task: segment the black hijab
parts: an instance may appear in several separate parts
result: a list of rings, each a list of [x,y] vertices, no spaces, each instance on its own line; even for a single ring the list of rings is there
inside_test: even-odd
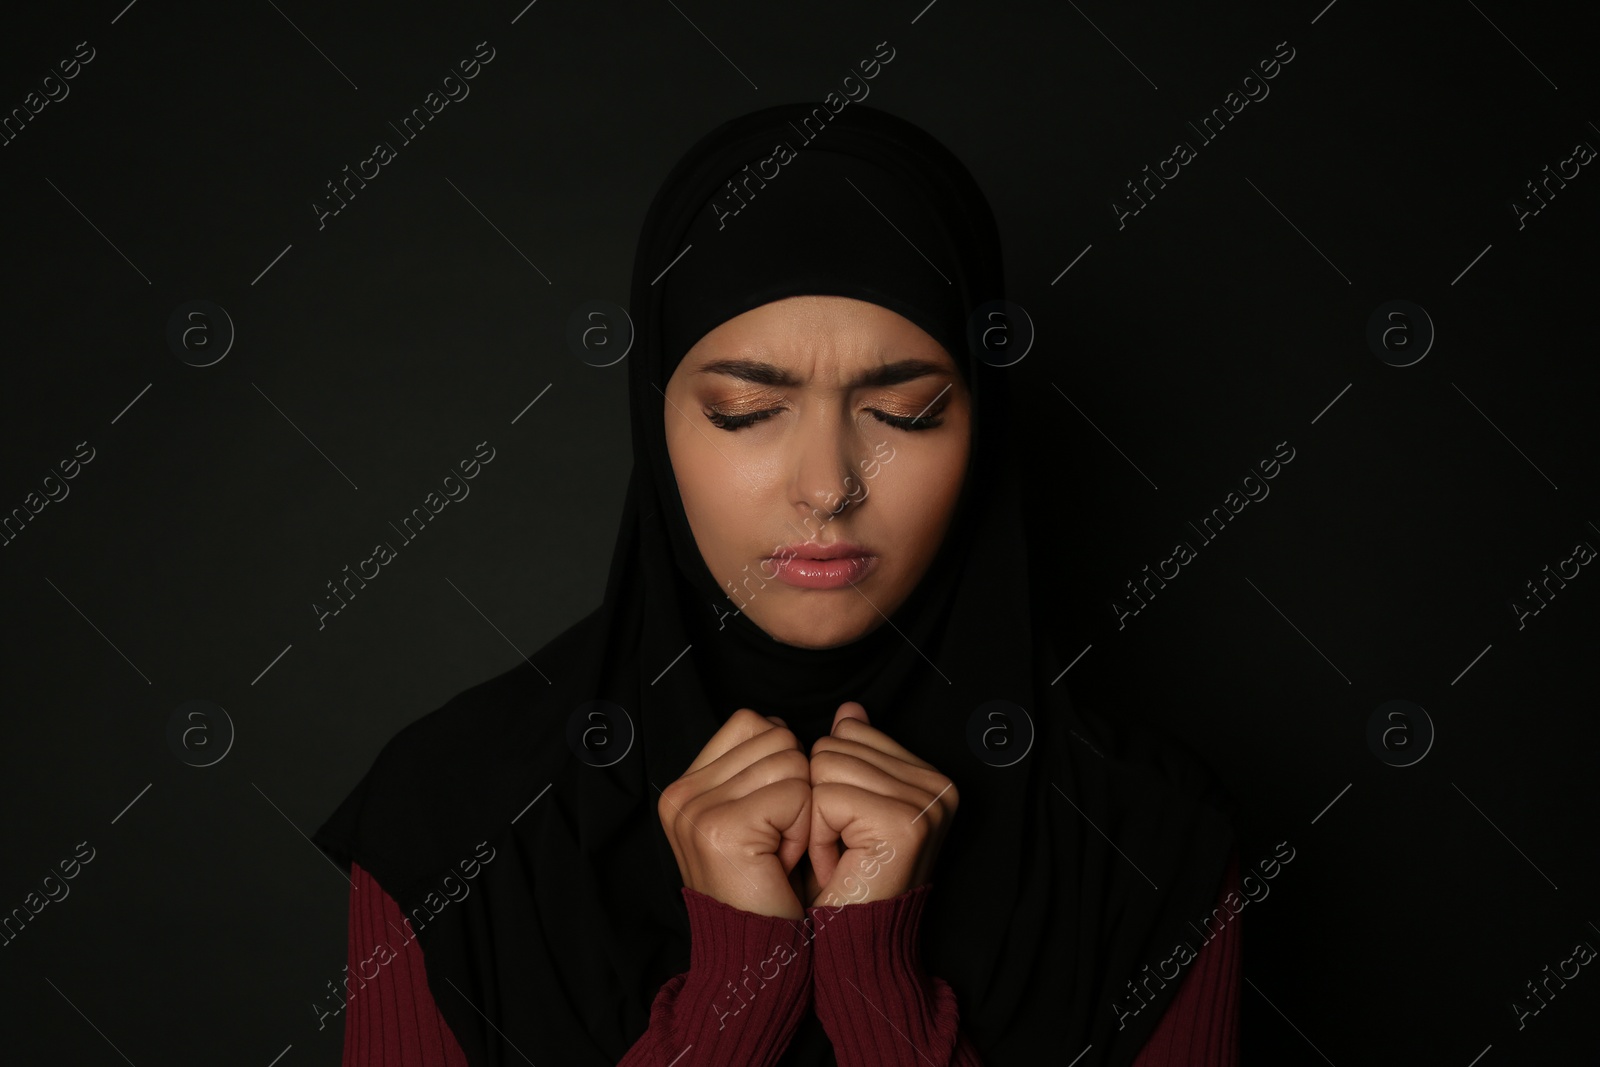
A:
[[[627,360],[635,458],[603,603],[526,662],[469,689],[397,734],[314,840],[340,863],[359,862],[411,916],[435,999],[472,1064],[615,1064],[646,1029],[656,990],[689,965],[689,931],[677,865],[657,817],[657,799],[738,706],[783,716],[805,745],[827,731],[839,703],[859,699],[875,726],[952,778],[962,799],[940,854],[920,936],[924,969],[954,987],[964,1029],[991,1067],[1061,1059],[1128,1067],[1176,992],[1177,981],[1141,983],[1214,906],[1233,841],[1225,796],[1198,758],[1141,726],[1075,711],[1059,678],[1066,665],[1034,618],[1049,612],[1030,598],[1019,469],[1039,459],[1017,454],[1007,434],[1003,369],[979,357],[967,325],[974,310],[1004,295],[998,230],[984,196],[959,160],[919,127],[862,104],[782,105],[733,119],[697,142],[666,177],[647,214],[635,256],[630,310],[638,335]],[[690,345],[719,322],[772,300],[803,293],[849,296],[890,307],[939,340],[962,370],[973,400],[973,440],[959,508],[933,565],[910,599],[868,636],[831,650],[802,649],[772,640],[720,588],[694,546],[665,446],[664,385]],[[810,1013],[780,1063],[834,1064],[830,1043]]]

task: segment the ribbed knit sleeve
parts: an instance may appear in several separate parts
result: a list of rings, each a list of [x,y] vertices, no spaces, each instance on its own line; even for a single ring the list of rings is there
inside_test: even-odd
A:
[[[691,969],[666,981],[653,1002],[649,1027],[618,1067],[745,1067],[771,1067],[787,1048],[811,1003],[812,959],[803,922],[745,912],[685,886],[682,890],[691,926]]]
[[[619,1067],[703,1067],[738,1064],[771,1067],[789,1044],[812,1000],[841,1067],[925,1065],[981,1067],[981,1058],[959,1027],[959,1008],[949,984],[923,972],[917,945],[921,916],[932,885],[924,885],[892,899],[808,910],[808,923],[746,913],[686,887],[682,890],[691,925],[691,969],[666,981],[652,1003],[649,1027],[619,1063]],[[368,873],[353,863],[346,989],[328,995],[319,1011],[323,1025],[343,1011],[345,1027],[342,1067],[467,1067],[467,1061],[431,996],[420,948],[409,938],[402,910]],[[1177,993],[1133,1067],[1238,1067],[1240,966],[1240,917],[1234,916],[1197,954]],[[1237,852],[1231,859],[1219,903],[1239,885]]]
[[[1216,906],[1231,918],[1222,925],[1220,932],[1199,949],[1173,1000],[1136,1060],[1133,1067],[1237,1067],[1239,1060],[1239,1033],[1238,1020],[1241,978],[1240,915],[1233,915],[1222,901],[1239,887],[1238,852],[1231,855],[1222,891]]]
[[[342,1067],[467,1067],[467,1059],[436,1007],[427,982],[421,947],[417,945],[400,907],[364,869],[352,863],[348,945],[347,996]],[[327,1006],[336,1007],[338,1000],[330,1000]]]
[[[653,1001],[648,1028],[619,1063],[619,1067],[707,1067],[727,1065],[771,1067],[786,1049],[810,1005],[812,956],[802,922],[746,913],[686,887],[682,890],[691,925],[691,969],[665,982]],[[322,1025],[344,1013],[343,1067],[468,1067],[466,1057],[438,1009],[428,985],[421,947],[416,944],[399,906],[363,868],[352,863],[346,992],[330,993],[318,1010]]]
[[[959,1026],[959,1005],[947,982],[923,972],[917,943],[921,917],[931,887],[930,883],[893,898],[838,907],[807,909],[816,930],[814,989],[817,1014],[831,1040],[840,1067],[924,1067],[980,1067],[982,1060]],[[1133,1067],[1238,1067],[1238,1019],[1241,970],[1239,917],[1235,915],[1197,953],[1173,1000]],[[1230,858],[1217,907],[1239,886],[1237,851]]]
[[[925,884],[895,897],[861,903],[808,908],[814,931],[815,972],[813,981],[817,1015],[832,1043],[839,1067],[982,1067],[975,1049],[959,1030],[959,1013],[954,992],[944,980],[923,973],[917,936],[931,884]]]

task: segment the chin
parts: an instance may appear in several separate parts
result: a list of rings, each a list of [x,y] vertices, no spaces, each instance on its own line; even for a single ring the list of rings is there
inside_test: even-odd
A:
[[[825,649],[847,644],[872,631],[876,613],[870,618],[841,618],[837,610],[830,611],[825,607],[816,611],[814,621],[797,625],[794,613],[785,614],[782,625],[761,627],[774,639],[788,645],[812,649]],[[847,589],[842,592],[854,593]]]

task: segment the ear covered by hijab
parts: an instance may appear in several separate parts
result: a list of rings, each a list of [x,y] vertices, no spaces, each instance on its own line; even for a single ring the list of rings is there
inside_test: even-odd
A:
[[[921,929],[923,967],[956,990],[963,1029],[991,1067],[1083,1054],[1080,1064],[1130,1065],[1176,992],[1177,981],[1133,984],[1195,934],[1191,922],[1211,914],[1233,845],[1228,796],[1193,753],[1124,717],[1106,718],[1075,709],[1060,678],[1067,664],[1035,626],[1022,524],[1021,456],[1007,434],[1006,370],[985,359],[974,336],[1004,292],[998,231],[986,198],[960,160],[919,126],[859,103],[839,111],[793,103],[729,120],[693,144],[661,183],[640,230],[629,302],[637,337],[627,359],[634,460],[602,604],[531,657],[400,730],[313,840],[338,862],[365,867],[411,917],[435,999],[471,1063],[615,1064],[646,1029],[654,993],[689,964],[689,932],[676,862],[657,819],[656,800],[738,706],[783,716],[804,744],[826,732],[840,702],[859,699],[876,727],[956,781],[963,800],[942,847]],[[911,320],[947,349],[972,394],[973,438],[961,498],[941,551],[913,595],[870,634],[837,649],[804,649],[776,642],[740,612],[706,567],[691,535],[665,446],[665,385],[698,338],[743,311],[799,294],[838,295],[877,303]],[[833,1064],[831,1044],[810,1014],[779,1063]],[[444,896],[439,886],[477,856],[468,894]]]

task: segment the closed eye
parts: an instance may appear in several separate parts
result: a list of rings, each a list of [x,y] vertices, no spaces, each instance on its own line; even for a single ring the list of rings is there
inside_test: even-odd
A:
[[[785,410],[781,408],[773,408],[741,415],[726,414],[711,408],[706,411],[707,420],[720,429],[733,432],[768,418]],[[875,409],[866,409],[876,418],[883,423],[908,432],[927,430],[940,425],[943,420],[941,416],[919,416],[909,417],[892,415]]]

